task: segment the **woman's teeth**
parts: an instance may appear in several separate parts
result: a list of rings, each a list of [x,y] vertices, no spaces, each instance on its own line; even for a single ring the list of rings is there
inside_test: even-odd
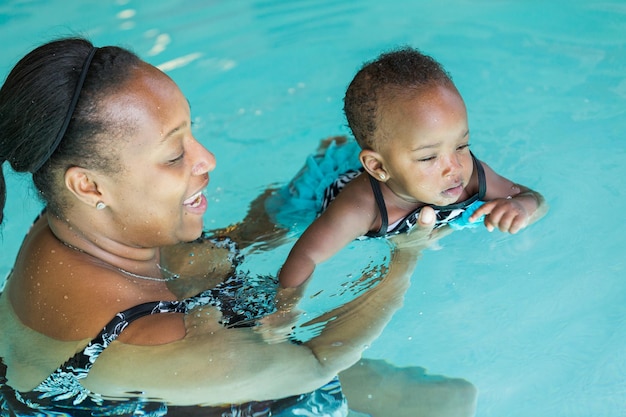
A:
[[[193,208],[197,207],[201,204],[202,198],[202,192],[199,192],[185,200],[183,204],[189,206]]]

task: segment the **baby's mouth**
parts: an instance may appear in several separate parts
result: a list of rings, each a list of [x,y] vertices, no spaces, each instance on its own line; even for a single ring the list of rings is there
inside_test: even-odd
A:
[[[455,196],[459,195],[462,191],[463,189],[463,185],[461,184],[458,185],[447,189],[443,191],[443,194],[449,196]]]

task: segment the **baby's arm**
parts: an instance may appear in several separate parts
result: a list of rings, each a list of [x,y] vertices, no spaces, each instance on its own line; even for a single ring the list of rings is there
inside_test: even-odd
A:
[[[516,233],[542,217],[547,211],[548,207],[541,194],[522,185],[515,183],[493,171],[487,164],[481,162],[485,172],[487,191],[485,197],[486,203],[474,212],[469,220],[473,222],[485,214],[484,223],[488,230],[492,231],[496,228],[503,232]]]
[[[374,206],[363,192],[358,183],[350,183],[337,197],[324,213],[310,225],[295,244],[279,273],[280,286],[284,288],[300,286],[312,275],[316,265],[328,259],[356,238],[367,233],[371,227],[375,214]]]
[[[291,250],[278,275],[280,286],[275,298],[276,311],[272,314],[263,318],[257,330],[267,343],[277,343],[285,340],[292,331],[301,312],[296,307],[304,292],[309,279],[318,264],[331,257],[359,235],[359,226],[354,223],[360,221],[350,206],[340,204],[336,199],[322,215],[315,220],[305,231]]]

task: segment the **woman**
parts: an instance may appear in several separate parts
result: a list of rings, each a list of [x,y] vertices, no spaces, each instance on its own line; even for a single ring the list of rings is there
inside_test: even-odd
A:
[[[155,415],[263,415],[292,414],[300,406],[324,415],[347,412],[344,398],[333,377],[359,360],[360,353],[379,333],[401,302],[415,257],[397,248],[388,274],[371,291],[318,320],[331,320],[318,337],[304,343],[265,344],[261,335],[248,328],[226,328],[223,324],[235,321],[219,299],[237,277],[232,275],[236,251],[229,240],[201,238],[207,201],[203,194],[216,160],[192,135],[189,104],[172,79],[126,50],[112,46],[97,48],[85,39],[63,39],[45,44],[26,55],[12,70],[0,91],[0,162],[8,161],[17,172],[29,172],[47,207],[26,236],[0,299],[0,410],[7,415],[34,415],[38,412],[63,412],[74,415]],[[0,175],[0,223],[6,195],[4,178]]]

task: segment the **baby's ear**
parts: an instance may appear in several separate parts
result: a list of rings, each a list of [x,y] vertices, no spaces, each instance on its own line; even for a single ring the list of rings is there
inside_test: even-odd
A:
[[[385,169],[383,160],[382,156],[378,153],[372,150],[365,149],[360,152],[359,157],[361,163],[364,168],[371,176],[380,181],[384,182],[389,179],[389,175]]]

